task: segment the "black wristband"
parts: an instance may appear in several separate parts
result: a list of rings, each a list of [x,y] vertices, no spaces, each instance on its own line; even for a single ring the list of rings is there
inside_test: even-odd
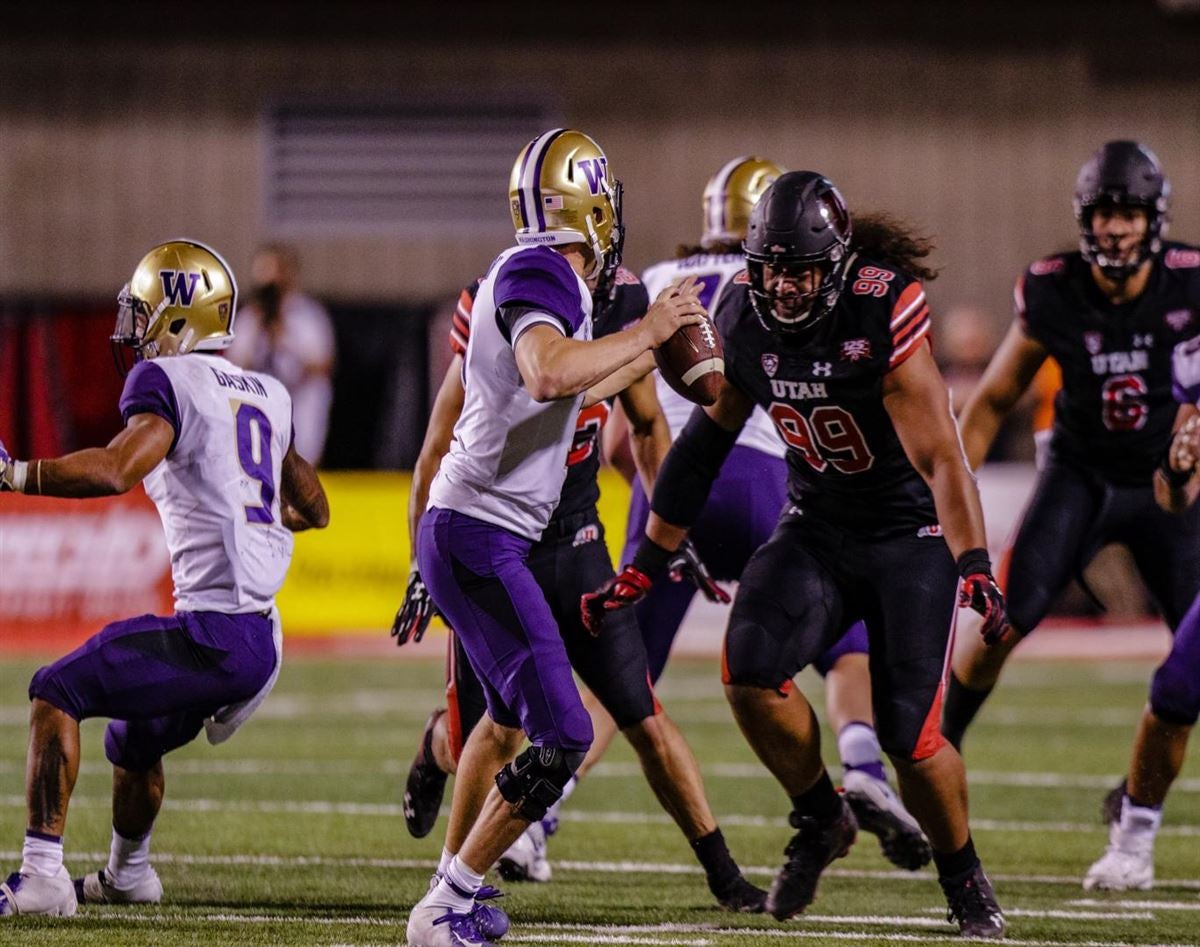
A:
[[[992,568],[989,554],[985,548],[977,547],[966,551],[957,558],[956,563],[960,576],[965,577],[969,575],[981,573],[991,576]]]
[[[1193,475],[1194,471],[1180,471],[1173,469],[1170,465],[1168,451],[1168,455],[1164,457],[1159,466],[1159,471],[1167,485],[1173,489],[1179,489],[1186,485]]]
[[[636,551],[631,565],[653,581],[665,573],[669,561],[674,554],[647,537],[643,537]]]

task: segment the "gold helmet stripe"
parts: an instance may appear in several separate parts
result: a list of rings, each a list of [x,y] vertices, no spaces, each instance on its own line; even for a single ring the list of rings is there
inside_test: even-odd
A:
[[[542,169],[547,152],[554,141],[567,130],[563,128],[556,128],[541,134],[528,145],[523,157],[520,175],[519,198],[521,221],[524,228],[534,227],[530,220],[530,207],[536,211],[537,222],[536,227],[539,232],[545,230],[546,224],[539,183]]]
[[[726,233],[731,229],[725,215],[729,205],[727,190],[729,180],[733,173],[738,167],[747,162],[753,160],[753,156],[744,155],[731,160],[724,165],[711,180],[711,185],[713,197],[707,209],[709,216],[707,223],[707,229],[709,233]]]

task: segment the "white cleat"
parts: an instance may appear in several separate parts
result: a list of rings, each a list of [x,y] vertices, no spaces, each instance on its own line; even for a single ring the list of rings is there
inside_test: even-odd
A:
[[[162,902],[163,886],[155,870],[151,866],[140,882],[129,888],[117,888],[111,883],[106,868],[102,868],[97,872],[90,873],[74,881],[75,894],[79,903],[88,904],[156,904]]]
[[[1104,854],[1089,869],[1083,881],[1083,889],[1088,890],[1107,890],[1114,891],[1137,890],[1148,890],[1152,888],[1154,876],[1153,859],[1154,833],[1150,832],[1130,833],[1122,830],[1118,824],[1111,827],[1109,844]]]
[[[451,913],[447,907],[430,904],[428,894],[410,910],[406,931],[407,947],[489,947],[489,941],[477,928],[470,913]]]
[[[847,769],[843,776],[843,796],[855,815],[860,828],[877,836],[885,857],[897,867],[912,871],[922,868],[932,860],[932,850],[915,818],[907,811],[899,797],[886,781],[880,780],[861,770]]]
[[[64,870],[59,876],[51,877],[13,872],[0,886],[0,916],[35,915],[69,917],[75,915],[77,908],[76,892],[68,874]]]
[[[499,859],[497,867],[500,874],[505,880],[513,882],[519,881],[548,882],[552,876],[552,868],[546,857],[547,847],[545,829],[541,821],[534,821],[527,829],[505,852]]]

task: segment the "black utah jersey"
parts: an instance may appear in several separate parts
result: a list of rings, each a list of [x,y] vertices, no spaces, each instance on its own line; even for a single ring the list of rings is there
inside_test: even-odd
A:
[[[552,515],[551,522],[590,510],[599,500],[599,487],[597,479],[599,464],[598,439],[611,411],[610,403],[601,402],[581,410],[577,422],[576,433],[566,460],[568,469],[558,506]],[[644,316],[649,306],[647,291],[636,275],[622,266],[615,277],[615,293],[612,301],[596,304],[593,313],[593,340],[617,332]],[[449,340],[452,352],[464,356],[469,335],[472,306],[479,287],[478,279],[462,291],[453,317]]]
[[[856,534],[882,538],[915,534],[938,524],[931,491],[907,458],[882,399],[883,377],[921,348],[930,329],[929,309],[921,283],[894,267],[856,257],[851,262],[845,285],[834,310],[801,338],[767,330],[754,312],[745,274],[737,276],[721,298],[716,319],[724,341],[727,380],[765,410],[788,446],[789,498],[797,514],[822,520]]]
[[[1147,287],[1136,300],[1115,306],[1098,290],[1089,265],[1077,251],[1034,262],[1018,281],[1014,294],[1017,317],[1026,335],[1040,343],[1061,366],[1063,382],[1055,401],[1055,417],[1051,441],[1051,457],[1073,462],[1115,484],[1146,485],[1167,447],[1177,407],[1171,392],[1171,356],[1174,345],[1200,332],[1200,249],[1177,243],[1167,243],[1154,262]]]

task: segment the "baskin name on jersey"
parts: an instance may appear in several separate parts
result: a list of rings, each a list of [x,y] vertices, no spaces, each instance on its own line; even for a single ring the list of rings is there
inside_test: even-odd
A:
[[[220,386],[247,393],[256,394],[262,397],[268,397],[268,392],[258,379],[250,375],[233,375],[221,371],[209,365],[209,367]]]

